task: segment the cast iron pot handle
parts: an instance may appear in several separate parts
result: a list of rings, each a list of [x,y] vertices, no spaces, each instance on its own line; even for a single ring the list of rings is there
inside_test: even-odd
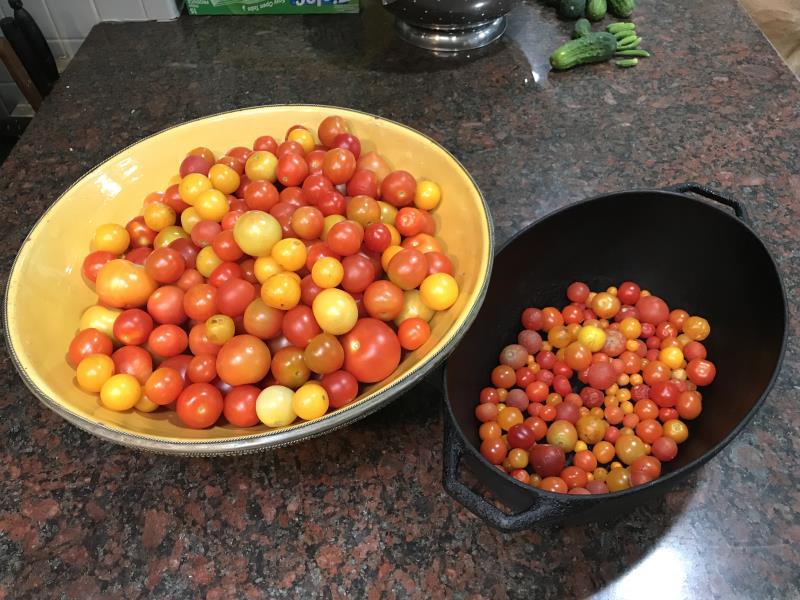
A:
[[[666,191],[681,193],[691,192],[722,204],[732,209],[737,217],[743,221],[748,222],[748,218],[745,210],[742,204],[738,201],[727,197],[711,189],[694,182],[688,182],[686,183],[673,185],[665,188]]]
[[[543,518],[547,510],[545,506],[538,510],[534,508],[536,502],[526,510],[515,514],[507,514],[479,495],[458,479],[458,470],[464,450],[464,444],[455,430],[449,415],[444,414],[444,448],[443,486],[449,494],[474,514],[482,519],[495,528],[508,532],[529,529]]]

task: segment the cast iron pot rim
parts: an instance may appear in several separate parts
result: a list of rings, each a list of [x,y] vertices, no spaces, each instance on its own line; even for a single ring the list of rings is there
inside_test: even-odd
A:
[[[445,365],[443,376],[443,385],[446,410],[450,425],[455,429],[461,445],[467,449],[471,456],[484,466],[511,482],[521,491],[548,498],[556,498],[574,503],[587,503],[599,499],[621,498],[642,492],[658,485],[673,484],[693,470],[701,466],[715,456],[732,441],[753,418],[774,386],[782,368],[788,336],[788,329],[785,325],[788,321],[788,309],[785,287],[777,263],[768,248],[746,220],[737,217],[709,203],[679,192],[661,189],[643,188],[625,191],[606,193],[572,203],[554,210],[535,220],[513,235],[498,248],[494,258],[496,260],[508,246],[537,226],[561,213],[594,202],[616,197],[643,194],[652,194],[681,197],[686,200],[707,206],[746,229],[763,248],[774,269],[783,303],[783,313],[784,329],[778,359],[770,379],[755,404],[723,440],[699,457],[680,468],[645,484],[629,488],[623,491],[588,495],[564,494],[542,490],[523,483],[492,465],[466,437],[453,412],[448,386],[448,374],[449,362]],[[534,508],[534,505],[515,514],[523,514]]]
[[[84,431],[101,439],[121,446],[156,454],[189,457],[210,457],[248,454],[276,449],[325,435],[350,425],[376,412],[412,389],[451,354],[478,314],[487,293],[495,254],[495,238],[492,214],[485,196],[472,175],[460,160],[442,144],[419,130],[389,118],[353,108],[311,103],[277,103],[247,106],[213,113],[174,123],[132,142],[93,165],[67,187],[42,213],[29,229],[12,262],[4,290],[2,313],[3,337],[7,351],[16,370],[28,390],[46,407],[69,423]],[[473,185],[480,199],[486,220],[489,251],[487,267],[474,305],[470,307],[462,327],[454,332],[452,338],[437,353],[430,356],[426,362],[422,361],[408,373],[378,392],[373,399],[348,411],[334,411],[314,420],[303,422],[288,430],[271,434],[267,432],[222,440],[194,440],[166,441],[151,436],[114,429],[96,421],[92,421],[55,402],[33,382],[24,369],[14,348],[8,326],[8,293],[13,273],[23,246],[27,243],[30,235],[59,201],[78,183],[99,167],[139,143],[187,124],[220,116],[264,108],[274,109],[299,107],[351,112],[396,125],[429,141],[454,161]],[[305,432],[305,435],[293,436],[294,431]]]

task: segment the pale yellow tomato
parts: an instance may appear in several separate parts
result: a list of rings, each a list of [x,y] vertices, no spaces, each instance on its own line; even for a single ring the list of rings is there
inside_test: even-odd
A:
[[[241,180],[240,176],[235,170],[228,166],[220,163],[212,166],[209,171],[208,176],[214,188],[225,194],[233,194],[239,187]]]
[[[78,329],[83,330],[91,328],[97,329],[107,335],[113,340],[116,340],[113,334],[113,327],[117,317],[121,314],[122,310],[97,305],[87,308],[81,317]]]
[[[305,244],[297,238],[290,237],[282,239],[275,243],[271,250],[271,255],[282,268],[288,271],[296,272],[305,266],[307,255],[307,250]]]
[[[312,304],[312,311],[317,322],[322,330],[333,335],[342,335],[351,330],[358,320],[358,309],[355,301],[351,295],[344,291],[336,288],[322,290],[315,298]]]
[[[319,383],[306,383],[297,390],[294,394],[292,402],[292,407],[297,416],[305,420],[310,420],[321,417],[327,412],[329,405],[329,399],[326,391]]]
[[[446,273],[441,272],[429,275],[425,278],[420,286],[420,292],[422,301],[430,308],[434,310],[445,310],[451,307],[457,301],[459,290],[458,285],[454,277]]]
[[[168,246],[174,241],[178,239],[189,239],[189,235],[182,227],[175,225],[174,225],[163,228],[157,235],[154,241],[154,248],[159,248]]]
[[[92,354],[83,358],[77,366],[76,373],[76,379],[80,387],[85,391],[93,393],[99,392],[104,384],[114,373],[115,368],[114,363],[110,356],[103,354]]]
[[[328,233],[333,226],[338,223],[342,221],[346,220],[344,216],[339,214],[333,214],[325,217],[323,223],[323,231],[320,237],[321,240],[325,241]]]
[[[261,180],[276,181],[276,171],[278,160],[276,156],[268,151],[254,151],[248,158],[245,165],[245,172],[248,178],[252,181]]]
[[[130,244],[130,236],[125,227],[112,223],[101,225],[97,228],[94,235],[93,246],[95,250],[109,252],[113,254],[119,255],[126,251]]]
[[[317,260],[313,265],[311,274],[313,282],[318,286],[322,288],[336,288],[341,282],[344,275],[344,270],[341,262],[335,258],[329,257],[324,257]]]
[[[420,291],[416,289],[403,291],[404,298],[403,305],[400,313],[394,320],[395,324],[399,326],[404,321],[411,318],[419,318],[425,321],[430,321],[435,314],[435,310],[427,306],[422,300]]]
[[[182,211],[180,218],[182,227],[186,232],[190,234],[195,225],[201,221],[202,219],[198,214],[194,207],[188,207]]]
[[[384,201],[377,201],[381,211],[380,219],[382,223],[393,226],[396,220],[398,209],[394,206]]]
[[[291,424],[295,420],[297,416],[293,409],[293,402],[294,392],[287,387],[279,385],[273,385],[264,389],[257,398],[256,403],[256,414],[261,422],[270,427],[283,427]]]
[[[440,187],[437,183],[427,180],[422,180],[417,183],[414,201],[415,207],[430,211],[437,207],[441,199],[441,191]]]
[[[262,284],[261,291],[261,298],[267,305],[280,310],[288,310],[295,307],[299,303],[301,294],[300,280],[296,273],[282,272],[272,276]]]
[[[245,213],[237,219],[234,228],[234,239],[242,251],[254,257],[268,256],[272,248],[282,237],[282,231],[280,223],[271,215],[262,211],[253,210]]]
[[[102,386],[100,393],[100,399],[102,404],[107,408],[117,411],[124,411],[133,408],[139,401],[142,395],[142,387],[138,380],[133,376],[129,374],[117,374],[111,376]]]
[[[578,333],[578,341],[585,346],[592,352],[599,352],[604,346],[606,339],[605,332],[599,327],[592,325],[588,325],[582,327]]]
[[[208,177],[199,173],[190,173],[181,179],[178,190],[182,200],[187,204],[194,205],[197,199],[203,192],[213,188],[212,184]]]
[[[229,212],[229,203],[225,194],[216,189],[211,189],[205,191],[199,195],[195,203],[194,207],[198,215],[202,219],[216,222],[220,222],[225,215]]]

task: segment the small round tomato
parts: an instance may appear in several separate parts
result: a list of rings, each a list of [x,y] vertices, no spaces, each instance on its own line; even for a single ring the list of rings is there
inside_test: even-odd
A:
[[[356,168],[356,159],[352,152],[346,149],[340,148],[333,148],[326,153],[323,163],[323,174],[335,185],[345,183],[354,175]]]
[[[325,241],[332,251],[342,256],[348,256],[356,253],[360,250],[363,239],[364,231],[360,224],[353,221],[345,220],[334,224],[328,232]]]
[[[288,310],[298,305],[301,292],[299,278],[295,273],[282,272],[270,277],[267,281],[262,284],[261,293],[261,299],[268,305],[281,310]]]
[[[104,224],[97,228],[94,235],[93,246],[95,250],[100,251],[108,252],[116,256],[120,255],[127,250],[131,242],[131,237],[128,231],[120,225],[116,224]]]
[[[343,335],[352,329],[358,318],[358,308],[355,301],[351,295],[336,288],[332,288],[321,291],[314,300],[312,305],[313,313],[315,319],[323,331],[336,335]]]
[[[181,324],[186,318],[186,314],[183,306],[183,302],[185,294],[179,287],[172,285],[167,285],[159,288],[152,293],[147,303],[147,309],[149,313],[156,322],[160,324]]]
[[[170,247],[156,248],[151,254],[149,254],[145,262],[145,270],[154,280],[160,283],[172,283],[178,280],[186,268],[186,263],[180,252]]]
[[[223,403],[223,415],[231,424],[240,427],[251,427],[258,424],[260,420],[256,411],[256,405],[257,399],[261,392],[260,388],[250,385],[234,386],[225,396]]]
[[[186,314],[189,318],[197,321],[204,322],[213,315],[219,312],[217,308],[217,303],[218,291],[214,286],[207,284],[201,283],[190,288],[185,292],[183,302],[183,307]]]
[[[101,354],[110,356],[113,351],[113,343],[110,337],[101,331],[95,328],[88,328],[79,332],[73,339],[70,344],[68,352],[68,359],[70,364],[75,367],[80,363],[83,358],[93,354]],[[123,343],[128,343],[118,337],[115,331],[114,335]],[[116,320],[113,325],[116,327]],[[150,322],[152,328],[152,319]]]
[[[139,401],[142,395],[142,388],[140,383],[134,376],[127,374],[114,374],[104,382],[100,391],[100,399],[102,404],[107,408],[117,411],[124,411],[133,408]]]
[[[270,152],[274,154],[277,150],[278,145],[274,137],[268,135],[264,135],[258,137],[253,144],[253,151],[265,150]]]
[[[444,254],[438,251],[426,251],[424,254],[428,267],[428,276],[437,273],[445,273],[450,275],[454,275],[454,268],[450,259]]]
[[[309,173],[308,165],[303,156],[292,153],[282,155],[278,160],[276,171],[276,175],[279,182],[285,186],[299,186]]]
[[[310,420],[318,418],[322,416],[327,412],[329,405],[329,399],[324,387],[318,383],[314,382],[309,382],[300,387],[294,394],[292,401],[292,408],[299,418],[306,420]]]
[[[345,406],[355,400],[358,394],[358,381],[353,375],[343,370],[339,370],[323,376],[320,382],[328,394],[330,407],[336,409]]]
[[[424,278],[420,286],[420,292],[422,300],[428,307],[434,310],[446,310],[452,306],[457,300],[459,292],[458,284],[453,276],[445,273],[437,273]],[[392,263],[389,264],[391,269]]]
[[[153,402],[159,405],[167,405],[175,401],[184,388],[184,379],[178,371],[172,368],[163,366],[163,365],[151,373],[146,381],[144,387],[144,395]]]
[[[682,330],[691,340],[699,342],[707,338],[710,334],[710,326],[707,320],[701,317],[695,316],[691,316],[684,321],[682,325]]]
[[[93,393],[99,392],[107,380],[112,377],[115,371],[115,366],[111,357],[105,354],[89,354],[81,359],[77,365],[76,372],[76,379],[79,386],[85,391]]]
[[[402,322],[398,328],[398,338],[402,347],[407,350],[412,351],[420,347],[430,338],[431,332],[430,326],[425,320],[418,318],[409,318]]]
[[[277,383],[293,389],[297,389],[308,381],[311,373],[309,368],[305,363],[303,351],[299,348],[293,346],[289,346],[279,350],[273,355],[271,363],[271,372]]]
[[[182,423],[191,428],[198,429],[205,429],[215,424],[223,412],[224,404],[221,392],[213,385],[209,383],[193,383],[185,388],[178,397],[176,404],[176,412]]]
[[[162,324],[152,330],[148,338],[148,346],[154,353],[162,357],[168,358],[182,353],[188,346],[188,336],[186,332],[175,324]]]
[[[657,325],[669,319],[669,307],[661,298],[651,295],[649,296],[640,297],[636,304],[636,308],[639,314],[640,320],[644,323],[649,323],[653,325]]]
[[[686,374],[691,382],[699,386],[706,386],[712,383],[716,376],[716,367],[712,362],[705,359],[694,359],[689,362],[686,367]]]
[[[427,276],[428,266],[424,256],[421,252],[413,249],[402,249],[395,254],[389,262],[387,272],[390,280],[402,289],[409,290],[419,287],[420,285]]]
[[[153,362],[152,357],[149,352],[143,348],[136,346],[123,346],[114,352],[111,357],[114,363],[114,373],[124,373],[132,375],[143,385],[152,373]]]
[[[87,279],[94,283],[100,270],[105,264],[114,259],[118,256],[110,252],[97,250],[88,254],[84,260],[82,266],[82,272]]]
[[[306,347],[310,340],[322,332],[320,326],[315,319],[312,309],[305,305],[301,305],[293,308],[285,313],[282,320],[282,330],[283,334],[289,341],[293,345],[302,349]]]
[[[403,307],[404,299],[403,290],[390,281],[384,280],[379,280],[369,284],[364,293],[364,303],[367,311],[370,316],[384,321],[390,321],[396,318],[400,313]]]
[[[265,340],[272,338],[281,333],[284,316],[284,311],[269,306],[263,302],[260,298],[255,298],[248,306],[245,310],[243,318],[243,325],[246,332],[259,338]]]
[[[377,184],[379,189],[384,179],[391,172],[385,160],[380,155],[373,151],[370,151],[360,156],[357,162],[357,170],[367,170],[372,171],[375,175]],[[372,196],[377,198],[377,194]]]
[[[352,294],[361,293],[374,281],[377,274],[375,266],[369,259],[362,255],[356,254],[344,258],[342,262],[343,276],[341,283],[341,287],[346,291]]]
[[[294,395],[294,391],[284,386],[276,385],[272,385],[267,387],[261,392],[257,398],[255,407],[257,415],[260,421],[269,427],[281,427],[286,426],[294,422],[297,417],[292,406],[292,402]]]
[[[417,184],[415,178],[409,172],[400,170],[389,173],[380,184],[381,198],[396,207],[402,207],[407,206],[413,202],[415,197]]]
[[[333,147],[336,137],[341,134],[347,134],[349,131],[347,124],[343,118],[337,115],[330,115],[324,119],[320,124],[317,131],[319,139],[324,146]]]
[[[305,363],[314,373],[325,374],[331,373],[340,369],[344,363],[344,351],[342,345],[336,337],[330,334],[324,333],[320,333],[314,337],[308,342],[303,355]]]
[[[245,334],[233,337],[221,347],[217,354],[216,367],[220,379],[233,386],[257,383],[266,376],[269,371],[271,359],[270,351],[267,346],[261,339],[249,334]]]
[[[417,208],[430,211],[435,209],[441,200],[442,195],[440,186],[435,182],[427,180],[422,180],[417,183],[414,200],[414,203]]]
[[[115,259],[105,264],[98,273],[96,280],[96,290],[101,301],[105,305],[117,308],[133,308],[145,305],[149,297],[156,289],[157,283],[149,274],[144,267],[123,259]]]
[[[342,340],[342,345],[345,352],[345,369],[353,375],[361,382],[368,383],[376,382],[386,378],[396,369],[399,364],[401,356],[401,345],[394,331],[382,321],[371,318],[365,318],[358,321]],[[334,290],[326,290],[326,293]]]

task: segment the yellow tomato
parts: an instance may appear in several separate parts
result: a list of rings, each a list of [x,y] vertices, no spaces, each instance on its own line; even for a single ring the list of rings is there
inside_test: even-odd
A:
[[[134,407],[141,412],[150,413],[155,411],[159,406],[143,394]]]
[[[261,298],[267,305],[280,310],[288,310],[294,307],[299,303],[301,294],[301,289],[298,277],[293,273],[282,272],[274,275],[261,285]]]
[[[143,266],[136,264],[124,259],[114,259],[105,264],[98,273],[95,284],[97,293],[102,303],[115,308],[133,308],[145,305],[148,299],[158,286],[157,282],[153,279]]]
[[[604,346],[606,339],[605,332],[599,327],[592,325],[583,326],[578,333],[578,341],[585,346],[592,352],[599,352]]]
[[[189,235],[182,227],[175,225],[174,225],[163,228],[157,235],[154,241],[154,248],[166,247],[174,241],[178,239],[189,239]]]
[[[109,336],[112,340],[116,340],[113,334],[113,327],[117,317],[121,314],[122,310],[118,309],[109,308],[99,305],[88,307],[81,317],[79,325],[80,331],[91,328],[95,328]]]
[[[383,252],[381,256],[381,264],[384,271],[388,271],[388,266],[392,258],[398,253],[404,249],[401,245],[392,245],[387,248]]]
[[[263,283],[269,279],[272,276],[283,271],[281,267],[273,257],[269,256],[263,256],[256,259],[254,263],[254,274],[259,283]]]
[[[189,207],[184,209],[180,216],[181,224],[182,228],[188,233],[190,234],[195,225],[202,220],[194,207]]]
[[[205,277],[209,277],[216,267],[220,265],[223,261],[216,254],[211,245],[209,245],[201,249],[198,253],[196,259],[196,264],[195,268]]]
[[[276,171],[278,160],[276,156],[268,151],[254,151],[248,158],[245,165],[245,172],[248,178],[252,181],[261,180],[276,181]]]
[[[93,393],[99,392],[104,384],[114,373],[115,368],[114,363],[110,356],[103,354],[91,354],[82,359],[77,366],[76,373],[76,379],[80,387],[85,391]]]
[[[156,202],[147,205],[144,209],[143,214],[146,225],[151,229],[158,232],[167,227],[175,224],[177,216],[174,210],[169,206],[160,202]]]
[[[391,237],[391,242],[390,242],[392,246],[400,246],[402,241],[401,235],[394,225],[386,223],[384,225],[389,229]]]
[[[317,322],[324,332],[334,335],[343,335],[354,327],[358,319],[358,309],[355,301],[351,295],[344,291],[336,288],[322,290],[315,298],[312,304],[312,311]]]
[[[398,209],[392,205],[384,201],[377,201],[381,211],[380,218],[381,222],[385,224],[394,226],[394,225],[398,211]]]
[[[268,256],[272,248],[282,237],[282,231],[280,223],[271,215],[262,211],[253,210],[247,212],[238,218],[234,226],[234,239],[243,252],[254,257]]]
[[[297,416],[305,420],[310,420],[321,417],[327,412],[329,405],[329,399],[327,393],[323,387],[317,383],[306,383],[297,390],[294,394],[292,402],[292,407]]]
[[[625,317],[619,324],[619,330],[628,340],[634,340],[640,337],[642,329],[640,321],[633,317]]]
[[[426,180],[422,180],[417,183],[414,201],[415,207],[430,211],[437,207],[441,199],[441,190],[438,184],[432,181]]]
[[[458,285],[454,277],[446,273],[441,272],[429,275],[425,278],[420,286],[420,290],[421,298],[425,305],[434,310],[445,310],[451,307],[457,301],[459,290]]]
[[[591,303],[591,308],[600,319],[609,319],[618,313],[621,307],[621,302],[616,296],[606,292],[600,292],[595,295]]]
[[[663,436],[673,439],[678,444],[683,443],[688,437],[688,428],[685,423],[677,419],[671,419],[663,424]]]
[[[197,199],[203,192],[213,188],[212,184],[208,177],[199,173],[190,173],[181,179],[178,190],[182,200],[187,204],[194,205]]]
[[[216,222],[220,222],[225,215],[229,212],[229,204],[226,196],[220,191],[216,189],[210,189],[199,195],[195,203],[194,207],[198,215],[202,219]]]
[[[222,345],[234,336],[235,332],[235,324],[232,318],[223,314],[217,314],[210,317],[205,323],[205,333],[209,341],[215,344]]]
[[[129,374],[117,374],[110,377],[102,386],[100,393],[100,399],[102,404],[107,408],[117,411],[124,411],[133,408],[139,401],[142,395],[142,390],[141,385],[135,377]]]
[[[126,251],[130,244],[130,236],[127,230],[120,225],[111,223],[99,226],[95,232],[93,243],[94,249],[100,251],[106,251],[118,255]]]
[[[667,347],[660,350],[659,355],[659,360],[668,366],[672,370],[679,369],[683,363],[684,357],[682,350],[677,347]]]
[[[293,402],[294,392],[287,387],[278,385],[273,385],[264,389],[257,398],[256,403],[256,413],[260,421],[269,427],[281,427],[289,425],[297,418],[292,406]]]
[[[704,341],[710,334],[710,326],[707,320],[701,317],[696,316],[692,316],[684,321],[682,328],[684,334],[694,341]]]
[[[298,128],[291,131],[287,136],[287,140],[296,142],[300,144],[306,154],[314,150],[316,145],[314,138],[309,130],[302,128]]]
[[[232,168],[224,164],[214,164],[209,171],[208,176],[214,188],[225,194],[233,194],[239,187],[241,179],[239,174]]]
[[[416,289],[403,291],[404,297],[403,306],[400,313],[394,320],[395,324],[399,326],[404,321],[411,318],[419,318],[425,321],[430,321],[436,311],[429,307],[422,301],[420,291]]]
[[[285,270],[294,272],[299,270],[305,266],[307,255],[307,250],[305,245],[300,239],[289,237],[278,241],[271,249],[271,255],[280,266]]]
[[[344,272],[342,264],[339,260],[331,257],[324,257],[317,260],[313,265],[311,274],[313,282],[318,286],[322,288],[335,288],[340,284],[343,278]]]
[[[323,224],[323,230],[320,239],[324,241],[326,240],[328,232],[333,226],[339,222],[346,220],[344,216],[339,214],[333,214],[325,217]]]

